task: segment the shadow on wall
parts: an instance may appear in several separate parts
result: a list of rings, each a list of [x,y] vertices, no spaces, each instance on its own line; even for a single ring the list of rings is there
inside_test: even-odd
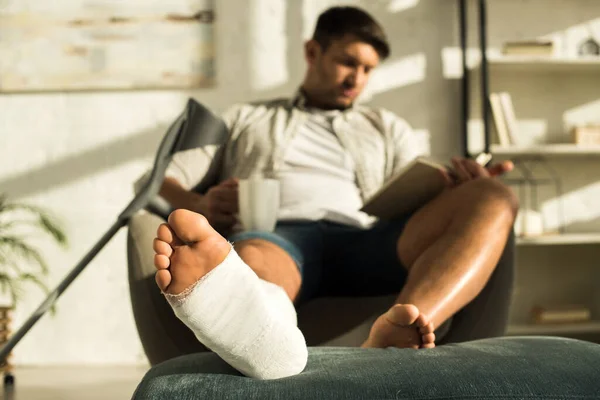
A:
[[[488,2],[488,34],[490,46],[500,46],[505,40],[529,39],[557,32],[572,34],[581,27],[585,27],[591,21],[600,17],[600,3],[596,0],[496,0]],[[475,0],[469,0],[469,16],[473,22],[477,17]],[[476,31],[472,31],[469,39],[472,44],[476,43]]]
[[[219,113],[234,103],[292,95],[302,80],[305,70],[303,43],[306,36],[312,32],[317,15],[328,6],[339,3],[309,0],[289,2],[275,0],[251,0],[247,2],[225,0],[216,2],[216,50],[217,84],[214,88],[179,91],[182,109],[188,97],[193,97]],[[393,8],[394,1],[371,2],[364,0],[341,3],[358,5],[370,12],[382,23],[388,34],[392,48],[392,57],[381,68],[385,74],[372,98],[373,104],[386,107],[407,119],[415,128],[430,131],[434,140],[434,153],[458,143],[458,124],[456,108],[457,84],[442,79],[440,49],[452,44],[455,12],[453,2],[440,3],[435,0],[413,1],[411,6],[399,11]],[[171,121],[164,121],[159,127],[135,133],[129,136],[6,179],[0,182],[0,186],[15,198],[47,190],[136,159],[151,158]],[[402,74],[419,77],[402,84],[386,85],[386,81],[399,83],[406,79]],[[395,65],[405,65],[395,77]],[[88,96],[91,94],[72,93],[66,96]],[[160,92],[152,91],[147,96],[161,96]],[[419,54],[422,62],[410,63]],[[105,95],[102,91],[91,95],[101,97]]]
[[[178,92],[182,109],[188,97],[193,97],[217,112],[221,112],[233,103],[290,95],[296,90],[304,75],[303,41],[312,30],[318,13],[333,4],[352,4],[365,8],[381,22],[391,41],[392,55],[373,76],[372,104],[388,108],[404,118],[416,129],[430,132],[433,155],[447,155],[459,152],[460,83],[455,79],[444,78],[443,70],[442,49],[458,46],[456,2],[435,0],[377,1],[359,0],[342,2],[309,0],[286,2],[279,0],[221,0],[215,3],[217,19],[215,27],[217,83],[214,88]],[[0,185],[14,197],[33,194],[115,166],[132,160],[152,157],[171,120],[155,128],[135,133],[127,137],[1,181]],[[551,23],[540,22],[536,14],[540,7],[528,6],[519,18],[523,19],[519,25],[534,29],[526,22],[534,17],[539,33],[583,22],[581,13],[564,13],[564,20],[554,12]],[[566,7],[567,0],[551,0]],[[152,91],[147,96],[161,96],[160,92]],[[99,92],[92,95],[102,97],[105,93]],[[576,0],[588,4],[593,0]],[[542,0],[523,3],[539,3]],[[82,94],[68,94],[75,97]]]
[[[595,233],[598,231],[598,227],[600,227],[600,216],[596,218],[584,220],[576,221],[569,223],[564,226],[566,232],[590,232]],[[596,261],[598,258],[596,254]]]
[[[386,78],[382,84],[383,90],[373,97],[372,104],[390,109],[408,121],[413,128],[429,132],[431,140],[431,151],[433,155],[443,157],[461,153],[460,102],[460,82],[456,79],[448,79],[444,77],[443,70],[442,49],[446,47],[458,46],[458,10],[456,1],[436,1],[436,0],[373,2],[363,0],[357,3],[373,13],[385,28],[392,46],[392,55],[379,72],[386,71]],[[389,86],[385,84],[412,74],[418,74],[404,86]],[[410,62],[414,64],[402,67],[403,62]],[[420,66],[418,59],[424,60]],[[379,7],[372,7],[373,3]]]
[[[499,71],[490,75],[491,91],[508,91],[513,99],[516,115],[523,129],[535,136],[542,136],[549,142],[567,142],[566,132],[574,119],[596,121],[600,112],[598,87],[592,83],[597,71],[577,73],[567,71],[557,72],[531,69],[518,71]],[[501,1],[488,1],[488,46],[500,50],[505,41],[530,39],[542,37],[553,37],[557,39],[559,54],[566,57],[576,57],[578,45],[592,34],[600,41],[600,3],[596,0],[503,0]],[[476,6],[475,1],[469,0],[469,16],[471,21],[477,21]],[[477,45],[477,30],[470,30],[469,42],[472,49]],[[476,97],[471,112],[472,116],[480,116],[480,104]],[[472,79],[474,93],[479,93],[480,87],[479,79]]]
[[[69,156],[36,169],[12,176],[7,179],[0,181],[1,192],[10,194],[11,198],[23,197],[48,190],[85,177],[130,161],[154,154],[160,140],[169,126],[161,125],[109,143],[105,145],[81,152],[76,155]]]

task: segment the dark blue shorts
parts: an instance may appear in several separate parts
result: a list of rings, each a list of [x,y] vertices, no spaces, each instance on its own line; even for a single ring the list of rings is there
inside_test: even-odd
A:
[[[366,230],[325,221],[299,221],[278,223],[274,232],[245,232],[232,235],[227,239],[234,243],[250,239],[260,239],[270,241],[285,250],[296,262],[301,272],[303,280],[298,303],[317,297],[330,296],[345,296],[356,297],[385,295],[398,293],[405,283],[407,272],[400,262],[397,255],[397,243],[408,218],[403,218],[392,221],[381,221],[370,229]]]

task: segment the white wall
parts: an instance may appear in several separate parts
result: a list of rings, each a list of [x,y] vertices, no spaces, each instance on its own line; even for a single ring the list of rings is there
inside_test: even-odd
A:
[[[588,123],[600,124],[600,66],[596,69],[576,70],[567,68],[558,71],[532,68],[512,69],[490,68],[490,88],[491,92],[508,91],[511,95],[518,120],[519,134],[523,137],[536,138],[541,142],[560,143],[572,141],[570,130],[574,125]],[[593,0],[555,0],[541,1],[511,0],[507,1],[489,0],[488,15],[489,54],[499,54],[504,41],[537,38],[553,38],[558,45],[557,55],[561,57],[576,57],[578,45],[592,33],[596,41],[600,43],[600,2]],[[600,205],[597,200],[600,194],[600,157],[548,158],[563,183],[564,220],[561,224],[559,216],[559,202],[550,198],[555,196],[554,186],[541,185],[539,204],[547,223],[547,230],[556,230],[562,224],[568,232],[600,232]],[[471,133],[476,133],[481,125],[479,99],[475,97],[471,125]],[[479,76],[472,76],[473,91],[479,90]],[[469,39],[471,46],[477,46],[477,39],[474,31]],[[548,177],[538,165],[536,177]],[[471,19],[476,18],[475,7],[470,7]],[[530,207],[528,203],[523,203],[522,207]],[[543,10],[543,16],[535,14]],[[490,115],[490,125],[494,123]]]
[[[0,95],[0,190],[15,198],[47,206],[64,219],[71,243],[68,251],[58,250],[43,241],[41,247],[51,266],[50,285],[56,285],[79,259],[100,237],[132,197],[132,182],[148,167],[154,151],[167,126],[183,107],[190,95],[219,112],[233,102],[291,95],[303,76],[302,40],[310,34],[318,13],[334,1],[304,0],[220,0],[216,2],[217,84],[215,88],[192,91],[168,91],[69,93],[18,95]],[[445,157],[459,150],[460,85],[456,57],[443,57],[442,49],[453,50],[458,46],[455,1],[443,0],[357,1],[348,2],[364,6],[382,22],[391,39],[392,55],[374,78],[370,91],[374,104],[385,106],[407,119],[414,127],[431,135],[432,151],[436,156]],[[146,362],[135,330],[128,296],[124,230],[104,249],[60,299],[56,317],[45,316],[15,350],[15,362],[23,364],[125,364]],[[539,20],[539,11],[548,11],[547,3],[567,3],[559,0],[509,1],[513,3],[528,3],[527,15],[520,15],[526,25]],[[33,289],[16,315],[16,326],[36,307],[43,296]],[[579,1],[569,1],[575,10]]]

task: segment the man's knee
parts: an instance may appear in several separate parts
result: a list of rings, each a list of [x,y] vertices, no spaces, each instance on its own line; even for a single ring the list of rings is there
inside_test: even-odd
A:
[[[259,275],[281,269],[288,270],[288,269],[297,270],[295,262],[287,252],[272,242],[260,239],[249,239],[234,243],[234,247],[240,257],[247,264]]]
[[[299,292],[302,280],[302,278],[295,262],[287,252],[272,242],[260,239],[251,239],[237,242],[234,246],[239,255],[242,259],[256,274],[261,279],[275,284],[282,287],[291,300],[295,300]]]
[[[490,210],[503,216],[509,215],[514,222],[519,208],[519,202],[518,198],[512,189],[497,179],[481,178],[464,183],[465,206],[470,207],[474,207],[482,205]]]
[[[264,254],[264,247],[260,241],[256,240],[244,240],[234,244],[234,247],[241,259],[253,269],[257,269],[261,267],[264,263],[265,259]]]

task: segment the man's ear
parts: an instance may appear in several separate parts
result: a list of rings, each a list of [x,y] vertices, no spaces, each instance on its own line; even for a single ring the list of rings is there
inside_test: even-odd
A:
[[[313,65],[320,54],[321,52],[321,48],[319,43],[313,39],[311,39],[305,43],[304,49],[305,51],[305,58],[310,67],[311,66]]]

